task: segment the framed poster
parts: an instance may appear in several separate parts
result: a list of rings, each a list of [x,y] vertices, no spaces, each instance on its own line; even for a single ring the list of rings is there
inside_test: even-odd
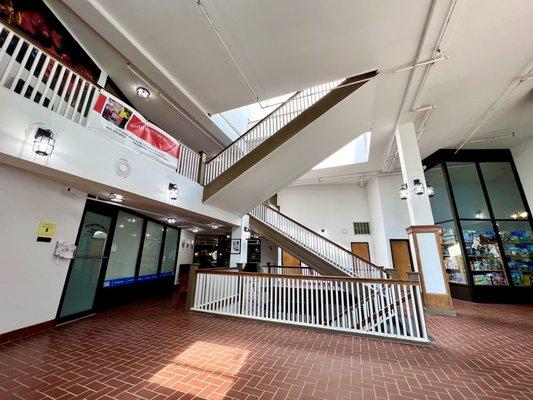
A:
[[[241,239],[232,239],[231,242],[231,254],[240,254],[241,252]]]

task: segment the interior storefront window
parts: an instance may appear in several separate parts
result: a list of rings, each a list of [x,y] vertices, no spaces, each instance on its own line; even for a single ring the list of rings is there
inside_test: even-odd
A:
[[[470,219],[489,219],[490,217],[484,195],[475,163],[449,162],[447,165],[448,171],[459,216],[459,218]]]
[[[521,197],[510,163],[506,162],[485,162],[480,164],[483,176],[489,196],[489,200],[491,204],[494,215],[496,219],[527,219],[528,215]]]
[[[442,166],[438,165],[425,172],[426,181],[434,187],[435,191],[434,197],[430,198],[430,202],[434,218],[436,222],[452,220],[452,211],[447,192]]]
[[[533,278],[533,234],[529,221],[498,221],[498,228],[504,249],[504,253],[510,272],[512,281],[515,286],[532,286]]]
[[[491,222],[485,221],[461,221],[462,232],[465,243],[468,263],[473,276],[473,281],[475,285],[491,286],[504,285],[508,285],[507,279],[504,271],[503,264],[494,230]]]
[[[467,284],[467,277],[462,255],[461,245],[458,239],[454,221],[445,223],[439,224],[442,229],[443,241],[442,245],[443,247],[443,253],[445,268],[450,282],[461,284]]]
[[[160,275],[163,276],[170,275],[174,275],[176,261],[176,257],[178,244],[178,230],[173,228],[167,227],[165,239],[165,243],[164,247],[161,271]]]
[[[144,241],[138,279],[140,281],[158,278],[157,274],[162,241],[163,238],[164,226],[148,220]]]
[[[120,210],[117,220],[108,264],[104,283],[104,287],[113,287],[133,283],[135,279],[135,272],[138,253],[142,235],[143,219],[134,215],[121,211]]]

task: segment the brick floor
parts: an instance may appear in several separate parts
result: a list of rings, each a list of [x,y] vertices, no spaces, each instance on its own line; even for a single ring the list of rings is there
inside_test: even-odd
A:
[[[434,347],[430,348],[337,334],[323,333],[244,321],[185,314],[166,300],[151,300],[122,307],[28,338],[0,346],[0,399],[216,399],[389,399],[487,399],[533,399],[533,306],[481,305],[457,301],[458,318],[429,316],[428,327],[436,342]]]

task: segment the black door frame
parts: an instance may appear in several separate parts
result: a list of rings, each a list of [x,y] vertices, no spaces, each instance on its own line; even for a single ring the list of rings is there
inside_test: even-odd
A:
[[[142,289],[147,286],[145,282],[137,282],[144,245],[146,227],[149,221],[162,225],[164,228],[157,268],[157,278],[153,280],[159,283],[163,280],[173,287],[177,267],[176,265],[180,248],[179,244],[181,239],[181,229],[170,225],[163,221],[152,218],[126,207],[117,206],[87,199],[80,222],[76,239],[76,244],[78,244],[83,228],[83,224],[87,211],[98,213],[111,218],[111,222],[108,234],[108,239],[105,246],[99,276],[92,308],[86,311],[63,317],[59,317],[63,305],[69,280],[71,275],[75,258],[70,261],[55,319],[56,325],[88,316],[106,308],[106,304],[101,301],[106,298],[105,294],[113,289],[103,288],[114,237],[115,230],[119,212],[123,211],[143,219],[143,227],[136,260],[134,282],[121,288],[126,288],[132,290]],[[160,276],[165,247],[167,228],[177,229],[178,233],[175,256],[173,261],[175,274],[163,277]],[[166,282],[172,277],[172,282]],[[114,290],[119,293],[123,290]]]

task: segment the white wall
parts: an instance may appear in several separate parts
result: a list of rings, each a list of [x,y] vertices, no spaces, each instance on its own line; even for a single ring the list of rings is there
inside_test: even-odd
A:
[[[69,264],[68,260],[57,261],[53,254],[56,240],[75,242],[85,203],[83,199],[64,194],[64,187],[47,179],[16,168],[0,164],[0,210],[0,291],[0,333],[8,332],[24,327],[55,319]],[[57,232],[50,243],[36,242],[38,224],[42,221],[57,223]]]
[[[278,193],[278,203],[281,212],[300,223],[332,240],[347,249],[351,249],[351,242],[372,242],[372,237],[368,235],[354,235],[353,222],[362,222],[369,221],[369,213],[366,198],[365,189],[353,184],[333,184],[318,185],[310,185],[289,187]]]
[[[527,141],[511,149],[512,155],[518,171],[519,177],[525,192],[530,208],[533,207],[533,167],[532,163],[533,157],[533,137]]]
[[[322,184],[295,186],[287,188],[278,193],[278,202],[281,212],[348,249],[351,247],[351,242],[369,242],[371,261],[376,264],[388,267],[392,266],[392,258],[390,248],[390,239],[408,239],[405,229],[409,226],[409,217],[406,203],[398,198],[398,189],[402,181],[400,174],[387,176],[371,177],[363,188],[355,184]],[[354,235],[353,224],[355,222],[370,222],[371,235]]]
[[[273,265],[278,265],[278,249],[277,245],[265,238],[261,238],[261,252],[260,265],[263,266],[268,264]]]
[[[121,193],[138,195],[144,198],[178,207],[185,210],[204,215],[236,225],[240,223],[240,218],[221,209],[203,203],[203,187],[196,183],[178,174],[172,169],[145,157],[109,138],[102,136],[36,104],[0,86],[0,161],[21,166],[61,180],[74,179],[73,186],[85,191],[84,185],[92,184],[117,189]],[[31,124],[44,123],[59,135],[55,150],[50,157],[37,157],[32,150],[33,138],[28,133]],[[126,178],[121,177],[115,173],[115,163],[120,159],[126,159],[131,167],[131,174]],[[177,184],[180,189],[180,198],[176,201],[171,201],[168,197],[168,186],[170,182]]]
[[[190,264],[193,262],[194,252],[194,244],[196,235],[186,230],[182,229],[180,235],[177,262],[176,283],[178,282],[179,270],[179,266],[182,264]]]

